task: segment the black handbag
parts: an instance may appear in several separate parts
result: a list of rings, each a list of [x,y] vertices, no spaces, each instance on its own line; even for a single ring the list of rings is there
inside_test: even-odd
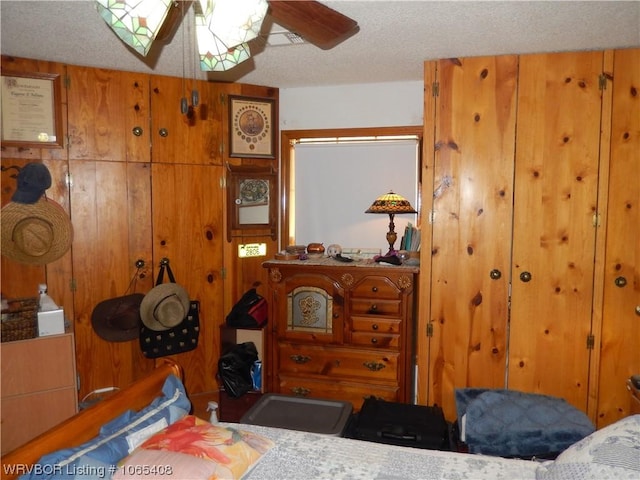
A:
[[[143,355],[147,358],[155,358],[187,352],[195,349],[198,345],[200,326],[199,312],[200,308],[200,302],[196,300],[191,300],[187,298],[188,307],[186,314],[181,322],[173,327],[161,330],[152,329],[142,321],[140,329],[139,342]],[[170,283],[176,283],[167,259],[163,259],[160,264],[160,268],[156,282],[156,287],[163,284],[165,270],[166,270]],[[175,288],[180,292],[185,290],[177,284]]]
[[[226,323],[228,327],[243,328],[261,328],[265,326],[267,322],[268,312],[268,306],[266,300],[262,296],[257,293],[256,288],[252,288],[245,292],[238,302],[233,306],[231,311],[226,318]]]

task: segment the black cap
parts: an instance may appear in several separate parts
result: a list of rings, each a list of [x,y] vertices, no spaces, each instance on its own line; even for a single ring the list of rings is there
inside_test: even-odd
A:
[[[48,188],[51,187],[52,181],[50,173],[47,167],[41,163],[30,163],[22,167],[17,177],[17,190],[13,195],[11,200],[19,203],[32,204],[37,202]]]

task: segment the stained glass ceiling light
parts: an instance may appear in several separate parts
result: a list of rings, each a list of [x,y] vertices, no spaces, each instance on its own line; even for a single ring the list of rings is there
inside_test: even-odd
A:
[[[230,69],[250,58],[250,50],[248,44],[244,43],[229,48],[217,35],[213,34],[209,28],[214,9],[214,2],[211,0],[200,0],[196,7],[195,15],[196,33],[200,63],[200,67],[202,71],[225,71]]]
[[[244,43],[231,48],[229,48],[216,36],[208,29],[205,15],[195,14],[196,28],[196,33],[200,63],[200,69],[203,71],[225,71],[230,69],[250,58],[250,50],[248,44]]]
[[[165,20],[174,0],[96,0],[96,8],[102,17],[123,42],[131,47],[142,56],[146,56],[162,25]]]
[[[212,15],[207,15],[205,10],[205,16],[208,21],[208,27],[212,33],[216,36],[229,48],[237,46],[247,42],[255,38],[259,35],[262,23],[266,15],[268,7],[267,0],[208,0],[212,5]]]

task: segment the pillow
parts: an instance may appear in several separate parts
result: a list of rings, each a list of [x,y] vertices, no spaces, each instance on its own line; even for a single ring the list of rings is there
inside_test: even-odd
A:
[[[555,461],[544,463],[537,468],[536,475],[536,480],[550,480],[573,479],[579,478],[583,480],[630,479],[637,480],[640,476],[640,414],[621,419],[617,422],[597,431],[573,445],[559,455]]]
[[[158,479],[177,478],[184,479],[209,478],[240,479],[274,444],[270,439],[254,433],[211,424],[195,416],[188,415],[145,441],[136,451],[119,463],[112,480],[137,479]]]
[[[455,394],[458,418],[465,420],[460,427],[464,429],[465,441],[471,453],[523,458],[540,457],[553,458],[574,443],[584,438],[595,430],[594,425],[585,414],[561,398],[545,395],[510,390],[469,388],[456,390]]]
[[[101,478],[108,478],[117,462],[133,451],[140,444],[157,432],[188,414],[191,406],[182,383],[176,376],[170,374],[164,383],[161,396],[156,397],[148,406],[138,412],[127,411],[102,427],[97,437],[79,446],[60,450],[44,456],[38,461],[38,468],[33,470],[31,475],[23,478],[56,479],[80,477],[84,479]]]

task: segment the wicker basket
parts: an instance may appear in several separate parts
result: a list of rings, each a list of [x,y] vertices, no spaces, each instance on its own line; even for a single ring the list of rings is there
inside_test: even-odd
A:
[[[7,342],[33,338],[37,336],[37,325],[38,297],[31,297],[27,298],[13,299],[8,300],[9,309],[2,311],[1,330],[1,342]]]

